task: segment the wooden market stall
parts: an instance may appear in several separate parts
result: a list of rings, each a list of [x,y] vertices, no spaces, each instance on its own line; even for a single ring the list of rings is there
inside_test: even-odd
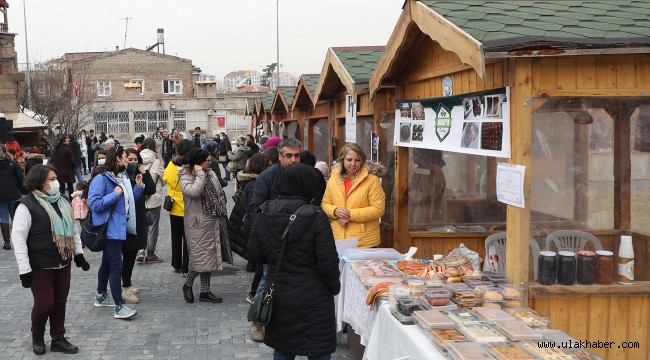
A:
[[[266,135],[270,137],[276,134],[275,133],[274,130],[278,131],[272,127],[271,118],[272,118],[271,111],[273,103],[275,97],[275,93],[264,93],[256,104],[257,114],[259,123],[262,124],[261,135]]]
[[[274,122],[279,126],[279,134],[280,138],[300,138],[300,132],[302,128],[299,124],[298,118],[294,116],[292,109],[293,102],[296,93],[297,87],[291,86],[280,86],[276,92],[276,96],[272,108]]]
[[[303,144],[303,148],[313,153],[313,147],[309,144],[312,142],[309,140],[314,138],[313,129],[310,125],[310,117],[314,111],[313,90],[314,90],[320,76],[319,74],[303,74],[299,79],[297,87],[290,111],[300,123],[300,139]]]
[[[530,282],[529,306],[551,317],[551,326],[584,341],[637,341],[639,348],[591,349],[609,359],[644,358],[650,351],[650,296],[648,292],[650,223],[648,195],[650,136],[650,9],[645,2],[596,0],[588,2],[502,0],[487,2],[427,1],[407,0],[381,60],[371,79],[369,89],[377,111],[396,110],[395,125],[404,128],[396,131],[395,218],[394,247],[403,253],[411,246],[417,246],[421,257],[447,253],[461,243],[485,256],[485,238],[497,231],[506,231],[506,275],[515,283],[529,283],[530,276],[528,239],[532,237],[544,249],[546,235],[558,229],[580,230],[594,234],[605,248],[617,252],[620,235],[633,235],[636,259],[635,286],[542,286]],[[504,204],[496,200],[498,162],[524,166],[522,207]],[[435,173],[444,173],[442,195],[434,200],[426,197],[440,182],[430,182]],[[478,232],[444,232],[451,225],[486,229]],[[376,96],[381,90],[393,89],[396,101],[391,102]],[[461,100],[458,110],[452,110],[450,104]],[[458,143],[443,142],[447,135]],[[428,199],[428,206],[417,200]]]
[[[44,130],[47,129],[47,126],[35,120],[31,117],[23,113],[6,113],[5,116],[8,120],[13,120],[13,131],[15,140],[23,147],[27,146],[32,147],[39,148],[39,141]]]

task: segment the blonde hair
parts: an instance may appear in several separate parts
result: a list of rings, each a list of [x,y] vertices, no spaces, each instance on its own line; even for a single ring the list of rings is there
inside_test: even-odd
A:
[[[346,154],[350,151],[356,152],[361,161],[362,166],[366,166],[365,165],[367,159],[365,154],[362,148],[358,144],[354,143],[346,143],[341,149],[337,158],[337,163],[340,164],[340,175],[345,177],[346,171],[344,165],[344,159]]]

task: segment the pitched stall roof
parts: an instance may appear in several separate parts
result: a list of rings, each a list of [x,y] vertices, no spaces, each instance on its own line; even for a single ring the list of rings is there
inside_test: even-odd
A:
[[[255,98],[250,97],[252,98],[247,98],[247,106],[246,115],[251,115],[255,112],[254,111]]]
[[[329,48],[326,57],[321,74],[314,96],[314,104],[320,100],[329,99],[344,90],[349,94],[355,94],[355,85],[366,83],[370,80],[379,60],[384,52],[385,46],[363,46],[361,47],[335,47]]]
[[[301,76],[296,92],[292,107],[292,111],[296,108],[313,107],[314,103],[314,93],[316,89],[320,76],[320,74],[305,74]]]
[[[280,86],[276,92],[275,99],[272,106],[272,111],[277,112],[288,112],[291,110],[294,97],[297,87],[293,86]]]
[[[260,101],[259,111],[261,112],[257,115],[260,115],[266,111],[271,111],[274,99],[276,94],[274,93],[264,93],[261,98]]]
[[[474,69],[480,77],[485,78],[485,58],[502,58],[512,56],[556,56],[571,51],[584,54],[591,51],[595,53],[613,53],[618,48],[643,48],[639,52],[646,52],[650,44],[650,2],[643,0],[593,0],[585,1],[563,0],[466,0],[462,1],[406,0],[402,13],[387,45],[386,54],[380,61],[370,83],[370,90],[373,97],[380,85],[396,76],[409,60],[407,56],[411,48],[418,43],[419,36],[428,36],[446,50],[455,53],[463,62]]]
[[[15,132],[31,132],[34,130],[40,130],[48,128],[48,126],[23,113],[6,113],[5,118],[9,120],[13,120],[13,128]]]

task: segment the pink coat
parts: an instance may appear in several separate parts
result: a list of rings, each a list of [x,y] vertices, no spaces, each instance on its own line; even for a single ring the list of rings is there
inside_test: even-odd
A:
[[[87,199],[83,199],[75,192],[73,195],[73,199],[71,203],[73,210],[75,220],[83,220],[87,218],[89,207],[88,209]]]

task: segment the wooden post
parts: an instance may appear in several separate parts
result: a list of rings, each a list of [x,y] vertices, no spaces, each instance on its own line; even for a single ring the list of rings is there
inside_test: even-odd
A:
[[[401,253],[407,252],[407,244],[412,244],[408,229],[409,222],[408,215],[408,183],[409,147],[395,147],[396,164],[395,181],[395,198],[394,229],[394,248]]]
[[[574,154],[572,166],[575,170],[574,175],[574,196],[575,200],[574,211],[574,221],[582,227],[588,227],[588,213],[589,203],[588,199],[589,177],[589,164],[590,130],[589,125],[577,124],[574,127]]]
[[[506,252],[506,276],[515,284],[528,282],[529,276],[529,250],[530,224],[530,207],[529,203],[530,193],[531,159],[530,153],[532,132],[532,108],[531,104],[533,63],[531,58],[519,58],[515,59],[508,59],[508,65],[507,82],[510,86],[511,104],[511,156],[509,163],[526,166],[525,174],[524,191],[526,208],[521,208],[508,205],[506,227],[507,231]]]

